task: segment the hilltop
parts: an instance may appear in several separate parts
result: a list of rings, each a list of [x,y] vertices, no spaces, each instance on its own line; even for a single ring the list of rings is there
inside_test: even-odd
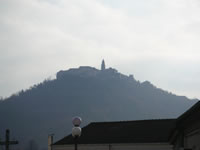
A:
[[[184,96],[179,96],[165,91],[153,85],[148,81],[140,82],[135,79],[133,75],[125,75],[112,68],[106,69],[105,64],[103,64],[101,70],[89,66],[81,67],[57,72],[56,79],[50,80],[46,80],[26,90],[23,90],[16,94],[0,102],[0,115],[1,129],[0,127],[1,138],[4,138],[3,135],[6,128],[10,129],[13,136],[20,141],[21,145],[20,146],[21,149],[30,149],[31,141],[35,147],[31,150],[37,150],[44,147],[47,148],[47,135],[53,133],[57,139],[71,132],[72,125],[71,120],[73,116],[81,116],[83,120],[83,125],[96,121],[109,121],[138,120],[149,119],[172,118],[176,118],[194,104],[197,100],[191,100]]]

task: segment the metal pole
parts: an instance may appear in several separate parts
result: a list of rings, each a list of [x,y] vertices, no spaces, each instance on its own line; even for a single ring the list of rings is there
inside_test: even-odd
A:
[[[77,143],[75,141],[75,150],[77,150]]]
[[[77,137],[78,139],[77,135],[74,139],[75,141],[75,150],[77,150]]]
[[[6,132],[6,139],[5,143],[6,147],[6,150],[9,150],[9,129],[7,129]]]

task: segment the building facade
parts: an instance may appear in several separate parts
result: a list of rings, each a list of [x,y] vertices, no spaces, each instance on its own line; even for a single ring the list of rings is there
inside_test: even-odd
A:
[[[191,108],[182,115],[177,119],[176,128],[172,135],[171,142],[174,146],[174,150],[181,149],[200,150],[200,102],[198,102]]]
[[[148,120],[109,122],[97,122],[91,123],[83,128],[81,137],[78,140],[78,150],[185,150],[200,150],[200,102],[197,102],[192,108],[187,111],[177,119],[166,119],[152,120]],[[53,144],[49,143],[51,150],[74,150],[74,140],[71,134],[54,143]]]

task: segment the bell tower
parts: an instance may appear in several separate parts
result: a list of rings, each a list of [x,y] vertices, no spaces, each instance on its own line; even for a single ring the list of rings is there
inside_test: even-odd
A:
[[[103,58],[101,66],[101,71],[104,71],[105,69],[105,62]]]

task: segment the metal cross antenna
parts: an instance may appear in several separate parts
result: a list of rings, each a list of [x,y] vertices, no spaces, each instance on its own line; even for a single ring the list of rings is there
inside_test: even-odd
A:
[[[5,150],[9,150],[9,145],[13,145],[18,144],[18,141],[10,141],[9,137],[10,139],[9,130],[10,129],[6,129],[5,139],[6,139],[4,142],[0,141],[0,145],[5,145]]]

